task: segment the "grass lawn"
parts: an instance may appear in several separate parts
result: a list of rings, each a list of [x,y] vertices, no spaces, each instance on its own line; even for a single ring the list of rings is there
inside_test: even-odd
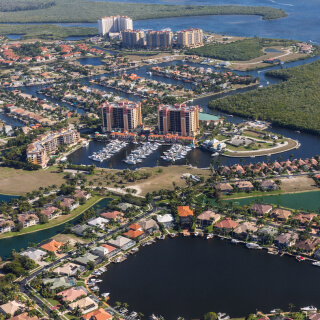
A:
[[[0,235],[0,239],[3,238],[11,237],[16,236],[41,230],[51,228],[71,220],[85,211],[92,206],[102,198],[101,196],[92,196],[84,205],[80,206],[74,210],[68,215],[63,215],[57,218],[52,220],[45,224],[40,224],[27,228],[23,229],[19,232],[10,232]]]
[[[83,281],[77,281],[76,284],[78,286],[84,286],[85,288],[85,282]]]
[[[46,300],[54,306],[56,306],[60,304],[60,302],[56,300],[49,298]]]
[[[17,195],[22,195],[37,189],[40,187],[47,187],[54,184],[60,186],[64,181],[63,177],[65,176],[65,173],[58,173],[56,167],[50,167],[45,170],[29,171],[18,169],[4,167],[0,167],[0,193],[4,194]]]
[[[240,198],[244,198],[258,196],[262,196],[275,195],[282,194],[286,193],[282,190],[275,190],[273,191],[264,192],[262,191],[252,191],[248,193],[246,192],[242,192],[236,193],[229,195],[224,195],[222,196],[222,200],[230,200]]]

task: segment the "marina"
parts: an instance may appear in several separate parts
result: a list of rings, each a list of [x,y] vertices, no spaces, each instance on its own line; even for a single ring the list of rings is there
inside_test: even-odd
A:
[[[94,152],[91,156],[88,156],[88,158],[94,161],[102,162],[109,159],[114,156],[114,154],[118,152],[122,149],[127,146],[128,143],[122,141],[116,140],[113,141],[108,144],[108,145],[98,152]]]
[[[184,159],[186,156],[188,152],[192,150],[192,147],[178,144],[174,144],[169,150],[163,153],[165,155],[160,157],[166,161],[171,161],[175,162],[175,161]]]
[[[156,150],[159,148],[160,144],[156,143],[147,142],[141,144],[143,145],[134,150],[123,160],[126,164],[133,165],[139,163],[140,163],[150,155]]]

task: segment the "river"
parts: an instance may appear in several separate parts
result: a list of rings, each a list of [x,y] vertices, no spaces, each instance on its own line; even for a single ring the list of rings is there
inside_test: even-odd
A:
[[[64,230],[66,223],[48,229],[42,230],[35,232],[9,238],[0,239],[0,255],[2,259],[8,258],[10,254],[13,249],[19,251],[28,247],[30,243],[35,243],[37,244],[43,241],[60,233]],[[96,211],[103,208],[107,205],[111,198],[103,198],[92,207]],[[69,224],[74,224],[78,221],[81,215],[67,222]]]
[[[153,245],[140,248],[139,252],[120,264],[112,264],[108,266],[108,271],[101,277],[100,292],[109,292],[111,305],[118,301],[129,303],[129,309],[141,312],[146,316],[151,314],[162,315],[166,319],[176,319],[180,315],[187,320],[198,319],[210,311],[227,313],[232,317],[242,317],[260,310],[267,313],[271,310],[277,308],[288,310],[288,304],[292,303],[297,307],[304,307],[312,304],[319,307],[320,294],[317,280],[320,270],[308,263],[298,263],[292,257],[268,255],[265,250],[257,251],[247,249],[241,245],[233,245],[228,242],[217,239],[205,240],[201,238],[177,237],[177,238],[158,241]]]

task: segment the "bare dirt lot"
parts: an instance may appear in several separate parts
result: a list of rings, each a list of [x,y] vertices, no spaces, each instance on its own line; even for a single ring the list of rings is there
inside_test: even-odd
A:
[[[319,188],[317,188],[313,179],[306,176],[301,176],[299,177],[293,177],[289,179],[287,178],[281,178],[280,180],[282,181],[281,188],[284,192],[288,193],[306,191],[310,191],[319,190]]]

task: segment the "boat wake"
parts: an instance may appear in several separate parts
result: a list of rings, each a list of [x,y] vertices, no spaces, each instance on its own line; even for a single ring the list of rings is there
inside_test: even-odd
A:
[[[281,5],[292,6],[292,7],[295,5],[291,4],[281,3],[277,2],[274,0],[268,0],[271,1],[273,3]]]

